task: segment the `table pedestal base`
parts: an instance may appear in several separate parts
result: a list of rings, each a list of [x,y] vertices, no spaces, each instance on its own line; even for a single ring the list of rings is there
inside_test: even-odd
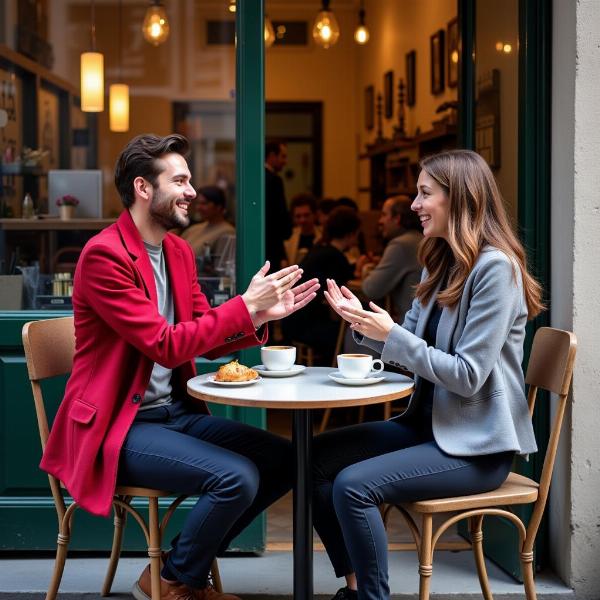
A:
[[[294,600],[313,600],[313,560],[312,481],[312,410],[293,410],[293,430],[292,435],[297,472],[294,485],[293,502],[293,537],[294,575],[293,594]]]

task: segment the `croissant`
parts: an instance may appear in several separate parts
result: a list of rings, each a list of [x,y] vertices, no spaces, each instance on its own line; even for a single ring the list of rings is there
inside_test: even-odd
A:
[[[255,370],[241,364],[240,365],[237,359],[219,367],[215,377],[215,381],[229,382],[244,381],[249,381],[258,377],[258,374]]]

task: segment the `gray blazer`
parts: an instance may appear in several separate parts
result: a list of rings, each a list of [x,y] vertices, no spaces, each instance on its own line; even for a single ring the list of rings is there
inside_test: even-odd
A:
[[[424,306],[416,297],[401,326],[395,325],[384,343],[357,335],[357,341],[377,350],[385,363],[405,368],[415,374],[415,390],[406,411],[399,418],[412,414],[419,401],[421,377],[435,383],[432,421],[435,440],[442,450],[451,455],[473,456],[513,450],[520,454],[535,452],[537,448],[525,395],[522,364],[527,309],[518,265],[499,249],[485,247],[466,280],[461,299],[455,308],[443,308],[437,331],[436,347],[428,347],[423,338],[435,296]]]

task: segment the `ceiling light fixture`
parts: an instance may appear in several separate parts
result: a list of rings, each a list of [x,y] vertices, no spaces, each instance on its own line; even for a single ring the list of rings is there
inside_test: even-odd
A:
[[[125,84],[121,83],[121,67],[122,53],[121,49],[122,29],[122,0],[119,0],[118,13],[119,17],[118,26],[118,72],[117,83],[110,85],[109,90],[109,121],[110,131],[117,132],[125,132],[129,130],[129,86]]]
[[[143,35],[146,40],[156,47],[166,41],[169,36],[170,28],[164,6],[159,0],[153,0],[147,10],[145,16],[142,28]]]
[[[102,53],[96,52],[95,19],[95,5],[94,0],[91,0],[91,51],[81,53],[80,61],[81,110],[84,112],[102,112],[104,109],[104,58]]]
[[[364,4],[363,0],[361,0],[359,14],[359,24],[355,31],[354,36],[355,41],[362,46],[368,42],[370,35],[368,30],[365,25],[365,15]]]
[[[334,14],[329,8],[330,0],[322,0],[322,6],[321,10],[316,16],[312,32],[314,41],[323,48],[327,49],[336,44],[340,35],[339,25]]]

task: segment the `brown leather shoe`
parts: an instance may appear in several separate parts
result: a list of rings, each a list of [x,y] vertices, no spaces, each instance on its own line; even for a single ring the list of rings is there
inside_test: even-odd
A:
[[[222,593],[217,592],[212,585],[209,584],[208,586],[202,589],[193,589],[192,591],[194,595],[194,600],[241,600],[239,597],[232,594]]]
[[[178,582],[170,583],[161,578],[160,582],[161,586],[161,600],[196,600],[193,590],[187,586]],[[150,565],[147,565],[137,582],[133,585],[132,594],[136,600],[151,600],[151,584]],[[209,600],[218,600],[216,597]]]

